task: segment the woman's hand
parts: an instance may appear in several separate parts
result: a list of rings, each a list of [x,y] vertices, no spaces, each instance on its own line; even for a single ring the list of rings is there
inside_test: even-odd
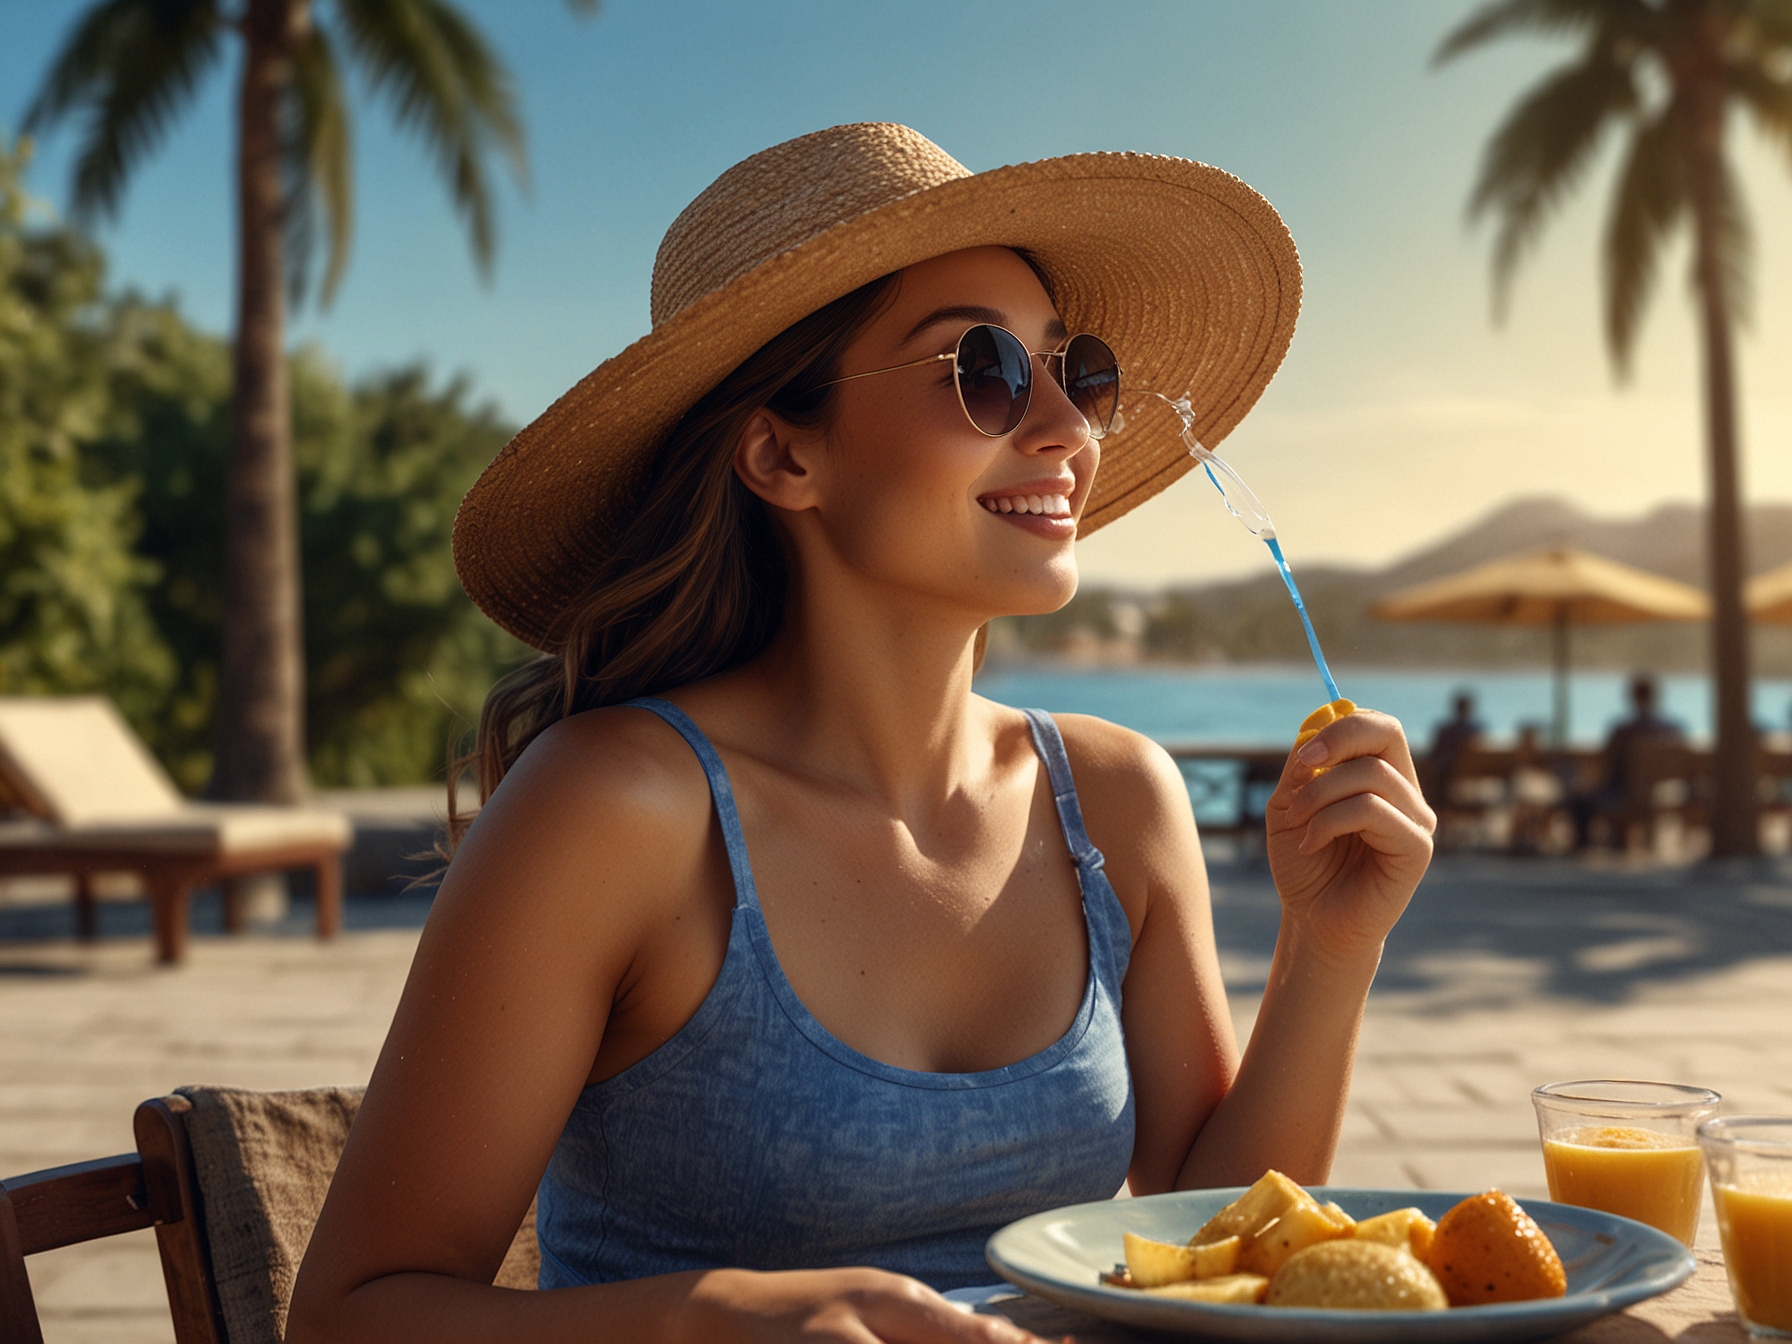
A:
[[[1038,1337],[999,1317],[965,1312],[919,1281],[897,1274],[866,1268],[760,1273],[737,1269],[705,1273],[690,1295],[676,1336],[681,1344],[706,1344],[711,1340],[767,1344],[799,1341],[812,1344],[1043,1344]]]
[[[1397,719],[1360,709],[1324,727],[1317,736],[1292,752],[1266,809],[1268,858],[1287,921],[1310,952],[1342,965],[1379,957],[1383,941],[1405,908],[1430,861],[1436,818],[1420,791],[1407,741]]]

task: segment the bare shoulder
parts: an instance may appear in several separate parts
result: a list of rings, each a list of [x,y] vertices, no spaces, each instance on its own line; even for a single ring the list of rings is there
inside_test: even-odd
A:
[[[1167,891],[1181,891],[1193,882],[1204,892],[1203,867],[1187,789],[1177,764],[1159,744],[1142,734],[1093,716],[1068,714],[1054,716],[1063,738],[1089,836],[1105,857],[1107,874],[1128,915],[1136,937],[1155,897]]]
[[[549,727],[526,749],[481,810],[462,843],[443,885],[446,896],[463,880],[482,886],[496,880],[509,890],[534,889],[588,896],[597,886],[615,892],[630,885],[628,879],[655,859],[662,873],[677,868],[676,855],[700,851],[707,836],[711,811],[707,779],[691,748],[664,721],[641,709],[607,708],[575,715]]]
[[[1130,809],[1154,811],[1165,804],[1186,804],[1186,791],[1177,765],[1161,745],[1145,735],[1097,717],[1078,714],[1055,715],[1086,812],[1109,804]]]

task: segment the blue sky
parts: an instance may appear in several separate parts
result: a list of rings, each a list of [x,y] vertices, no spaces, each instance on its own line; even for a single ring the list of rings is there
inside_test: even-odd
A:
[[[1481,145],[1507,105],[1565,50],[1548,42],[1511,42],[1434,72],[1428,54],[1469,5],[1441,0],[1239,0],[1235,3],[861,3],[608,0],[597,20],[579,20],[554,0],[462,0],[519,80],[533,175],[528,194],[501,186],[499,256],[489,285],[476,276],[461,228],[423,156],[381,107],[356,94],[358,219],[351,268],[333,309],[300,314],[293,337],[322,344],[349,374],[424,357],[441,374],[464,372],[514,420],[530,418],[585,372],[647,330],[648,275],[660,234],[682,206],[728,164],[771,143],[842,120],[899,120],[917,127],[974,170],[1067,152],[1126,148],[1198,158],[1240,174],[1281,210],[1303,254],[1306,302],[1289,359],[1263,401],[1224,450],[1274,511],[1292,558],[1381,563],[1520,494],[1560,493],[1602,514],[1703,495],[1695,355],[1681,261],[1666,269],[1628,388],[1613,388],[1598,334],[1597,241],[1611,175],[1610,152],[1521,278],[1511,320],[1489,324],[1486,233],[1466,230],[1462,210]],[[234,67],[226,61],[133,182],[118,220],[101,228],[116,280],[155,295],[173,293],[197,323],[228,329],[232,264],[228,167]],[[1746,478],[1754,498],[1792,498],[1792,400],[1784,373],[1792,353],[1792,192],[1784,166],[1737,130],[1758,238],[1759,315],[1743,346]],[[1225,517],[1210,489],[1192,477],[1083,547],[1089,577],[1150,583],[1258,568],[1261,549]],[[47,62],[83,5],[75,0],[0,0],[0,127],[13,130]],[[56,208],[65,204],[75,135],[65,130],[41,143],[29,185]]]

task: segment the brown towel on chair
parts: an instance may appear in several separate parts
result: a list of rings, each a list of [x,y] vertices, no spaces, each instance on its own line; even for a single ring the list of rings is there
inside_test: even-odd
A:
[[[181,1087],[176,1091],[193,1105],[185,1121],[198,1179],[212,1269],[230,1344],[281,1344],[293,1283],[364,1090],[360,1088],[320,1088],[301,1091],[259,1092],[230,1088]],[[535,1288],[539,1265],[533,1203],[495,1279],[501,1287]]]

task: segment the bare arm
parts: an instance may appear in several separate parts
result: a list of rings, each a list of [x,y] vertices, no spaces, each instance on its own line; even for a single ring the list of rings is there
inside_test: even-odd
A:
[[[1250,1183],[1270,1165],[1305,1183],[1327,1178],[1342,1123],[1362,1014],[1387,934],[1403,912],[1430,860],[1435,818],[1419,790],[1411,755],[1399,722],[1384,714],[1362,710],[1330,725],[1289,760],[1266,810],[1268,857],[1284,909],[1271,969],[1250,1042],[1233,1087],[1190,1151],[1181,1186]]]
[[[1359,713],[1324,730],[1324,761],[1290,758],[1267,812],[1270,861],[1284,907],[1270,974],[1248,1048],[1239,1060],[1220,974],[1205,871],[1180,772],[1160,748],[1113,726],[1065,720],[1075,759],[1090,824],[1136,932],[1123,1009],[1137,1108],[1137,1135],[1130,1183],[1135,1193],[1250,1183],[1272,1166],[1303,1182],[1322,1181],[1328,1173],[1345,1107],[1358,1029],[1383,943],[1428,864],[1434,819],[1419,793],[1400,725],[1383,714]]]
[[[688,1273],[550,1292],[506,1291],[491,1283],[578,1095],[589,1079],[614,1006],[632,985],[638,958],[668,894],[703,884],[715,859],[707,786],[684,745],[646,714],[607,710],[562,723],[532,746],[474,823],[436,898],[406,988],[296,1283],[287,1333],[290,1344],[454,1344],[458,1341],[710,1340],[1013,1341],[1031,1337],[998,1319],[964,1315],[917,1281],[868,1269],[756,1275],[738,1270]]]

